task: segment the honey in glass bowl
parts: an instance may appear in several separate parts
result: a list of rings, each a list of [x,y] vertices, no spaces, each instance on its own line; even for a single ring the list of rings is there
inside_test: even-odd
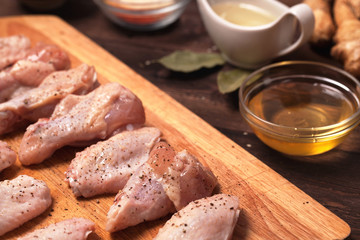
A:
[[[360,116],[360,86],[356,79],[341,70],[325,64],[306,62],[285,62],[264,67],[252,74],[240,89],[240,110],[256,135],[266,144],[276,150],[289,155],[306,156],[319,154],[331,150],[343,141],[350,131],[358,125]]]

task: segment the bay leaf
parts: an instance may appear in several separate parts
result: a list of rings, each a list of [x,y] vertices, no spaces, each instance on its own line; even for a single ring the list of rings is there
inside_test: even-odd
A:
[[[216,53],[198,53],[186,50],[179,50],[181,51],[176,51],[169,55],[165,56],[158,60],[158,62],[167,68],[172,70],[186,73],[191,72],[198,70],[202,68],[211,68],[216,66],[225,64],[225,61],[220,54]]]
[[[219,72],[218,76],[217,77],[217,83],[219,91],[223,94],[232,92],[238,89],[250,73],[249,71],[238,69],[234,69],[232,70]]]

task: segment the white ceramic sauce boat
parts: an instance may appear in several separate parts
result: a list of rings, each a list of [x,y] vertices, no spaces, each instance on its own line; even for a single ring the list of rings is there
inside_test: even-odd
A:
[[[308,41],[313,32],[314,26],[314,16],[310,7],[304,3],[296,5],[291,8],[275,0],[197,0],[198,7],[205,26],[210,36],[228,62],[232,64],[243,68],[254,69],[266,64],[275,58],[289,53]],[[247,27],[238,25],[225,20],[215,13],[211,6],[214,3],[228,1],[251,4],[261,8],[267,11],[278,18],[274,21],[264,25]]]

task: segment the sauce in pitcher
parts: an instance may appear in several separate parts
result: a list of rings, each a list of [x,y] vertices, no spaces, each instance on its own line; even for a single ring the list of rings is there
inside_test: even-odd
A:
[[[273,14],[261,8],[251,4],[246,3],[228,2],[220,2],[212,5],[212,9],[221,17],[226,20],[232,23],[242,26],[258,26],[267,24],[272,22],[277,18]]]

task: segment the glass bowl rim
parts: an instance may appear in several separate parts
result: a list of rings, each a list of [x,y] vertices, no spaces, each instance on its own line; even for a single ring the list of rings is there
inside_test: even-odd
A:
[[[339,122],[332,124],[320,127],[295,127],[285,126],[270,122],[258,116],[251,111],[244,102],[243,92],[246,87],[248,82],[256,75],[269,69],[275,68],[280,66],[295,65],[306,65],[319,66],[324,67],[339,73],[343,75],[352,81],[356,84],[358,89],[360,89],[360,82],[353,76],[347,72],[337,67],[324,63],[317,62],[311,61],[283,61],[275,63],[264,66],[248,75],[247,77],[241,85],[239,91],[239,103],[240,111],[247,122],[248,120],[251,124],[255,124],[257,128],[261,127],[260,128],[267,132],[275,132],[268,128],[278,129],[282,129],[286,131],[286,132],[290,132],[296,129],[296,132],[301,133],[311,133],[324,132],[327,130],[341,128],[337,131],[332,131],[322,136],[323,135],[310,134],[309,136],[305,134],[305,136],[299,135],[298,138],[303,138],[326,137],[335,134],[339,132],[343,132],[344,130],[353,128],[360,122],[360,104],[356,110],[352,115],[345,119]],[[260,122],[264,123],[266,127],[260,126],[249,119],[250,118],[245,115],[248,114],[253,118]],[[289,136],[292,134],[281,134],[277,132],[276,135]],[[348,123],[352,123],[345,129],[340,126],[345,126]],[[358,102],[360,103],[360,98],[357,97]]]
[[[176,10],[181,8],[187,5],[191,0],[156,0],[152,2],[146,3],[136,3],[122,2],[121,0],[118,2],[125,5],[123,6],[136,7],[144,7],[144,8],[153,6],[155,4],[173,2],[173,3],[168,5],[156,8],[142,10],[140,9],[134,9],[132,10],[113,6],[108,4],[103,0],[93,0],[94,2],[102,8],[115,13],[119,13],[136,15],[151,14],[156,14],[168,12]]]

